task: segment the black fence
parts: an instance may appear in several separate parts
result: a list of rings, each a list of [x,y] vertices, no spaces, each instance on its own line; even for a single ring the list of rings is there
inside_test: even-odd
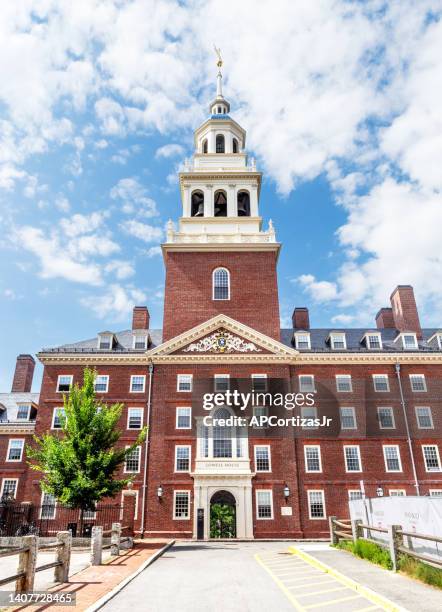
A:
[[[121,521],[122,506],[118,504],[100,504],[95,512],[85,511],[82,518],[80,509],[70,508],[59,504],[51,505],[38,505],[19,504],[6,502],[0,504],[0,537],[7,536],[37,535],[46,537],[55,536],[58,531],[71,531],[73,537],[91,537],[91,532],[94,525],[102,526],[104,531],[111,530],[112,523]]]

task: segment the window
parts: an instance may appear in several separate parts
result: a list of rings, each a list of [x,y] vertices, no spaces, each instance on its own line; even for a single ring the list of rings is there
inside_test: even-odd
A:
[[[314,376],[312,375],[299,375],[299,391],[302,392],[315,392]]]
[[[296,333],[295,336],[295,345],[297,349],[309,349],[311,348],[310,339],[310,334],[306,333]]]
[[[189,519],[190,515],[190,491],[174,491],[174,520],[182,520]]]
[[[127,429],[141,429],[142,425],[143,415],[143,408],[128,408],[128,414]]]
[[[257,472],[271,472],[270,446],[267,445],[265,446],[258,445],[254,445],[255,463],[255,468]]]
[[[423,445],[422,448],[424,459],[425,464],[426,472],[441,472],[441,465],[440,461],[439,450],[436,445]]]
[[[250,216],[250,195],[248,191],[243,190],[238,192],[237,197],[237,212],[238,216]]]
[[[402,334],[402,340],[403,348],[406,349],[414,349],[418,348],[417,340],[415,334]]]
[[[176,429],[191,429],[191,407],[176,407]]]
[[[442,497],[442,489],[430,489],[429,492],[430,496],[433,497]]]
[[[272,490],[256,490],[256,497],[257,519],[265,520],[269,520],[273,518],[273,509]]]
[[[374,374],[373,377],[373,382],[374,390],[377,392],[389,392],[389,382],[388,375],[384,374]]]
[[[213,273],[213,300],[230,300],[230,276],[228,270],[224,268],[216,268]]]
[[[219,134],[216,137],[216,152],[217,154],[226,152],[225,151],[225,140],[223,135]]]
[[[379,427],[382,429],[395,429],[395,424],[393,410],[391,407],[378,407],[377,411],[378,417]]]
[[[362,471],[359,446],[344,446],[344,452],[346,468],[346,472],[360,472]]]
[[[133,340],[133,348],[139,350],[143,350],[147,349],[147,334],[144,334],[134,333]]]
[[[2,481],[2,485],[1,489],[0,498],[2,500],[10,498],[15,499],[16,497],[18,483],[18,479],[14,479],[4,478]]]
[[[238,153],[238,142],[236,138],[233,138],[232,143],[232,152],[235,153],[233,154]]]
[[[61,429],[62,427],[62,423],[63,419],[65,416],[65,412],[64,408],[60,407],[56,407],[58,408],[54,408],[53,412],[52,425],[52,429]]]
[[[83,519],[86,520],[95,520],[96,518],[96,511],[94,510],[84,510],[83,515]],[[137,506],[138,497],[138,493],[136,490],[136,504]],[[135,517],[133,518],[137,518],[137,513],[135,509]]]
[[[190,471],[190,452],[191,446],[178,446],[178,444],[175,448],[175,472],[186,472]]]
[[[221,190],[217,190],[214,195],[214,217],[227,217],[227,195],[225,191]]]
[[[338,392],[351,392],[352,390],[352,384],[351,375],[336,375],[336,388]]]
[[[229,390],[230,386],[230,376],[227,374],[216,374],[214,377],[214,391],[217,392],[224,392]]]
[[[72,384],[73,379],[73,375],[59,375],[58,377],[57,388],[57,392],[68,392]]]
[[[425,375],[417,374],[411,374],[410,376],[410,380],[411,388],[413,392],[426,392],[427,390]]]
[[[389,496],[392,497],[399,497],[406,496],[406,491],[402,489],[390,489],[389,492]]]
[[[132,392],[136,392],[140,393],[145,391],[145,378],[147,378],[143,375],[132,375],[131,378],[130,387],[130,391]]]
[[[437,338],[438,344],[439,349],[442,350],[442,334],[437,334]]]
[[[191,195],[191,217],[204,217],[204,193],[200,190],[194,190]]]
[[[332,333],[331,335],[330,333],[330,338],[331,348],[334,350],[346,349],[346,338],[344,333]]]
[[[361,490],[350,490],[348,491],[348,495],[349,501],[363,499],[363,495]]]
[[[24,439],[10,439],[9,441],[6,461],[15,462],[19,462],[22,460],[24,445]]]
[[[136,446],[131,452],[127,454],[125,461],[125,470],[124,468],[125,473],[138,473],[140,470],[140,466],[141,446]]]
[[[320,446],[316,446],[304,445],[305,468],[307,473],[318,473],[322,472],[321,455],[320,450]]]
[[[108,392],[109,376],[107,375],[97,375],[95,379],[94,387],[96,392],[106,393]]]
[[[263,428],[267,427],[267,425],[263,423],[264,424],[260,425],[260,418],[263,417],[268,417],[268,407],[266,406],[257,406],[253,407],[253,416],[257,418],[258,424],[254,425],[254,428]]]
[[[353,407],[341,407],[340,410],[341,429],[356,429],[357,427],[356,421],[355,410]]]
[[[192,391],[192,387],[193,377],[191,374],[178,374],[177,377],[177,391],[180,392],[190,392]]]
[[[113,341],[113,334],[99,334],[98,337],[98,349],[103,350],[107,350],[112,349]]]
[[[56,514],[56,500],[55,496],[49,493],[44,492],[42,495],[40,514],[40,519],[54,519]]]
[[[265,374],[252,374],[252,391],[257,392],[266,392],[267,390],[267,375]]]
[[[203,154],[207,154],[208,152],[208,143],[207,139],[204,139],[202,145],[202,152]]]
[[[309,518],[312,520],[325,519],[326,517],[325,509],[324,492],[323,490],[307,490],[308,498]]]
[[[314,421],[317,417],[317,408],[314,406],[302,406],[301,409],[301,419],[307,419],[307,423],[302,425],[302,429],[316,429],[319,427],[313,422],[309,423],[309,421]]]
[[[376,333],[377,334],[373,333],[374,334],[367,334],[366,337],[367,348],[370,349],[382,349],[382,344],[381,335]]]
[[[395,445],[390,446],[383,446],[384,459],[385,463],[385,468],[387,472],[402,472],[401,460],[400,459],[399,446]]]
[[[18,421],[25,421],[29,420],[31,406],[26,404],[19,404],[17,410],[17,417],[16,417]]]
[[[420,407],[415,408],[417,423],[419,429],[432,429],[434,428],[431,409],[430,407]]]

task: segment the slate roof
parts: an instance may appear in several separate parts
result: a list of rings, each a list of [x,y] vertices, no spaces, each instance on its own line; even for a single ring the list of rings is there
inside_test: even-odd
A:
[[[133,349],[133,334],[132,330],[124,330],[119,332],[114,332],[114,336],[116,340],[112,349],[97,349],[97,335],[93,338],[75,343],[65,344],[58,347],[41,349],[43,353],[58,352],[95,352],[99,353],[108,352],[120,352],[143,353],[146,349]],[[162,330],[157,330],[153,329],[149,331],[151,342],[149,348],[152,349],[162,343]]]
[[[24,393],[14,392],[8,393],[0,393],[0,423],[13,422],[17,422],[17,416],[18,404],[37,404],[39,399],[39,393],[23,392]],[[32,420],[32,408],[31,411],[31,415],[30,419]],[[18,422],[22,423],[27,421],[18,421]]]

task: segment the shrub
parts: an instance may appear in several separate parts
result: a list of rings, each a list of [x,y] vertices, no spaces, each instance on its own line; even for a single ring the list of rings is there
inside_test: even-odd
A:
[[[442,588],[442,570],[425,563],[405,554],[401,554],[399,559],[398,566],[399,570],[430,585],[440,588]]]
[[[372,542],[360,539],[355,542],[347,541],[340,541],[337,546],[338,548],[350,551],[357,556],[388,569],[392,569],[393,566],[389,552],[378,545]]]

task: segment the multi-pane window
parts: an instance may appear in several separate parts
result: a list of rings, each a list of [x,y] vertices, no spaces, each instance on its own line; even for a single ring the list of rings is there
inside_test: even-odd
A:
[[[414,349],[418,348],[416,336],[415,334],[403,334],[402,336],[403,348],[406,349]]]
[[[52,428],[53,429],[61,429],[62,427],[62,423],[63,419],[65,416],[65,412],[64,408],[60,407],[56,407],[53,411]]]
[[[263,423],[261,426],[260,421],[260,417],[267,417],[268,415],[268,407],[266,406],[257,406],[253,407],[253,415],[257,420],[257,424],[254,425],[254,428],[262,428],[267,427],[267,425]]]
[[[44,492],[42,496],[42,500],[40,514],[40,519],[54,519],[56,512],[56,500],[55,496],[49,493]]]
[[[59,375],[58,377],[57,388],[57,392],[68,392],[72,384],[73,376],[71,375]]]
[[[191,429],[191,407],[176,407],[176,429]]]
[[[349,490],[348,493],[349,501],[358,500],[363,498],[363,495],[361,490]]]
[[[24,439],[10,439],[8,444],[7,461],[14,461],[18,462],[22,460],[23,451],[24,447]]]
[[[190,374],[178,374],[177,377],[177,391],[180,392],[191,392],[192,390],[192,386],[193,376]]]
[[[174,491],[174,519],[178,520],[189,519],[190,513],[190,491]]]
[[[214,388],[215,392],[224,392],[230,389],[230,379],[229,375],[223,374],[219,374],[214,376]]]
[[[181,446],[177,445],[175,448],[175,472],[188,472],[190,469],[190,446]]]
[[[321,459],[320,446],[306,445],[304,448],[305,462],[306,472],[311,473],[318,472],[322,471]]]
[[[309,518],[312,519],[325,519],[326,517],[325,509],[324,492],[323,490],[307,490],[308,496]]]
[[[348,472],[361,472],[362,470],[361,466],[360,451],[359,446],[344,446],[344,451],[346,470]]]
[[[252,374],[252,390],[255,392],[266,392],[267,388],[267,375],[265,374]]]
[[[299,391],[305,393],[310,392],[314,392],[315,390],[314,376],[312,375],[299,375]]]
[[[429,492],[430,496],[433,497],[442,497],[442,489],[430,489]]]
[[[140,470],[141,446],[136,446],[131,452],[126,455],[125,464],[125,473],[138,473]]]
[[[97,375],[95,379],[94,387],[96,392],[103,393],[104,393],[108,392],[109,376],[107,375]]]
[[[110,334],[100,334],[99,337],[98,348],[101,350],[108,350],[112,348],[113,336]]]
[[[297,349],[309,349],[311,348],[310,339],[310,335],[306,333],[298,333],[296,334],[295,335],[295,344]]]
[[[418,428],[423,429],[430,429],[434,428],[432,416],[431,408],[426,406],[420,406],[415,408],[417,422]]]
[[[147,335],[145,334],[134,334],[133,341],[133,348],[138,350],[141,349],[145,350],[147,347]]]
[[[145,378],[147,378],[143,375],[132,375],[131,378],[130,387],[130,391],[133,392],[144,392],[145,390]]]
[[[426,381],[425,379],[425,375],[417,374],[411,374],[410,376],[410,380],[411,388],[413,392],[423,392],[427,391]]]
[[[392,497],[399,497],[406,496],[406,491],[403,489],[390,489],[389,492],[389,496]]]
[[[373,380],[374,390],[377,392],[389,392],[389,382],[388,375],[384,374],[374,374],[373,376]]]
[[[272,519],[273,517],[272,490],[257,490],[256,495],[257,519]]]
[[[141,429],[142,425],[143,413],[143,408],[128,408],[128,420],[127,425],[128,429]]]
[[[270,446],[265,446],[257,445],[254,447],[255,457],[255,468],[257,472],[271,472],[270,451]]]
[[[346,349],[346,338],[344,333],[334,333],[330,334],[330,340],[331,348],[335,350]]]
[[[393,411],[392,407],[378,407],[377,411],[378,417],[379,427],[382,429],[391,429],[395,428],[395,424]]]
[[[357,427],[356,420],[355,411],[354,407],[341,407],[340,410],[341,429],[356,429]]]
[[[16,417],[18,421],[25,421],[29,420],[30,412],[30,405],[26,404],[19,404],[17,410],[17,417]]]
[[[381,337],[380,334],[367,334],[366,339],[367,337],[367,348],[372,349],[381,349],[382,347]]]
[[[315,406],[302,406],[301,409],[301,418],[307,420],[302,422],[302,428],[309,429],[317,429],[317,425],[313,422],[317,417],[317,410]]]
[[[230,276],[228,270],[224,268],[219,268],[213,271],[213,300],[230,300]]]
[[[13,498],[15,499],[17,491],[18,479],[13,479],[3,478],[2,483],[0,499],[8,499]]]
[[[385,468],[387,472],[401,472],[402,470],[399,449],[398,445],[391,445],[387,446],[383,446],[383,450],[385,463]]]
[[[351,375],[336,375],[336,388],[338,392],[351,392],[352,390],[352,384]]]
[[[424,459],[425,464],[426,472],[441,472],[441,465],[438,446],[434,445],[423,445],[422,447]]]

